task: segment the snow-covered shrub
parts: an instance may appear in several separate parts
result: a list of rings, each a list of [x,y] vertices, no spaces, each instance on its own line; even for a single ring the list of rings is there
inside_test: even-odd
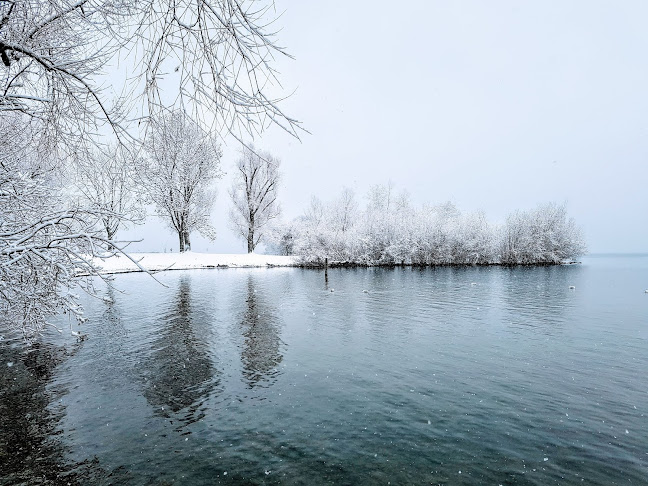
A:
[[[586,247],[581,231],[576,225],[573,219],[567,217],[565,205],[546,204],[530,211],[516,211],[508,217],[501,231],[499,246],[500,262],[504,264],[555,264],[566,260],[575,258],[585,253]]]
[[[374,186],[369,193],[367,206],[363,211],[354,206],[353,219],[340,218],[340,203],[345,196],[330,204],[325,204],[314,198],[304,216],[294,221],[296,235],[294,250],[307,263],[323,263],[327,258],[330,263],[349,263],[363,265],[396,265],[400,264],[427,265],[541,264],[556,264],[582,255],[585,251],[582,235],[573,220],[567,218],[565,207],[552,204],[543,205],[532,211],[515,211],[501,228],[492,227],[482,212],[463,214],[450,202],[434,206],[425,205],[417,210],[412,208],[406,195],[395,197],[391,186]],[[339,224],[348,220],[350,224]]]

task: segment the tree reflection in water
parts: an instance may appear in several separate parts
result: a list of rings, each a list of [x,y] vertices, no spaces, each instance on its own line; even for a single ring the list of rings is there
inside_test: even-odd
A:
[[[197,306],[196,310],[192,304],[190,275],[182,275],[180,279],[177,296],[162,319],[162,328],[157,332],[157,336],[152,344],[153,353],[146,362],[146,383],[144,395],[150,404],[155,408],[155,412],[166,417],[178,419],[185,425],[196,422],[205,416],[205,403],[213,390],[219,383],[215,376],[215,370],[207,350],[207,344],[196,331],[200,319],[206,319]]]
[[[0,484],[43,484],[66,485],[89,484],[108,474],[98,466],[97,458],[79,463],[70,463],[66,461],[67,450],[58,438],[60,423],[66,411],[58,402],[58,398],[69,393],[65,387],[51,387],[56,367],[78,350],[78,343],[69,351],[62,347],[36,341],[27,349],[22,342],[0,341]]]
[[[249,273],[247,283],[247,291],[246,308],[243,314],[241,322],[242,333],[244,338],[243,347],[241,354],[244,378],[249,388],[257,386],[271,386],[282,372],[278,366],[282,360],[281,347],[282,343],[279,335],[278,320],[276,310],[273,306],[263,299],[263,295],[257,291],[253,274]]]

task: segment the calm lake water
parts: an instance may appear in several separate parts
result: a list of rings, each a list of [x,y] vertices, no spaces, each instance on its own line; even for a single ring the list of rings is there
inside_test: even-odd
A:
[[[143,274],[118,275],[113,282],[120,291],[101,289],[111,303],[85,297],[89,321],[82,327],[89,337],[83,341],[51,332],[28,353],[5,333],[0,348],[0,484],[409,484],[547,485],[552,484],[648,484],[648,293],[648,256],[588,256],[581,265],[533,268],[333,269],[328,272],[297,269],[235,269],[159,273],[165,288]]]

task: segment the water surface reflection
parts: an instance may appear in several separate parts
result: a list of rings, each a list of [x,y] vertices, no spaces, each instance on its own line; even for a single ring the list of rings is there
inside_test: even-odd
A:
[[[266,387],[272,385],[281,373],[279,366],[283,358],[281,348],[282,344],[279,332],[279,325],[276,308],[263,294],[263,290],[251,272],[247,277],[245,298],[245,305],[240,322],[241,331],[244,339],[242,344],[241,357],[243,368],[242,372],[246,383],[249,388],[253,388],[257,386]]]
[[[205,335],[201,335],[200,327],[196,321],[205,318],[200,309],[194,309],[190,274],[180,276],[176,295],[159,318],[160,327],[155,329],[155,336],[151,344],[152,353],[142,364],[144,371],[144,395],[157,414],[167,417],[174,416],[185,424],[190,424],[204,417],[206,411],[204,404],[208,397],[220,385],[209,353]]]
[[[58,366],[75,354],[81,344],[77,343],[67,349],[50,343],[36,342],[26,350],[19,338],[15,340],[8,339],[0,343],[0,485],[16,484],[83,485],[99,480],[107,475],[99,466],[96,457],[75,463],[67,460],[68,447],[58,438],[62,420],[67,410],[58,400],[70,391],[66,388],[51,385]]]
[[[322,272],[293,269],[170,272],[163,277],[172,288],[163,288],[137,275],[117,276],[116,285],[127,292],[114,294],[113,303],[89,302],[88,339],[81,343],[67,342],[62,350],[43,343],[39,357],[26,360],[11,347],[0,348],[0,484],[60,483],[59,477],[73,484],[467,484],[645,484],[646,471],[648,335],[644,321],[648,300],[634,289],[646,276],[646,265],[617,273],[609,266],[588,268],[330,269],[328,291]]]

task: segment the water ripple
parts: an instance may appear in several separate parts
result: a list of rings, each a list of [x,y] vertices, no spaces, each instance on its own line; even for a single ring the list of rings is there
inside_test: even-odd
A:
[[[117,276],[114,289],[105,289],[106,301],[88,300],[87,340],[77,343],[64,336],[53,336],[27,359],[6,340],[0,343],[0,421],[0,484],[32,483],[43,476],[55,484],[57,476],[72,484],[331,484],[420,484],[643,484],[646,476],[648,334],[643,325],[647,301],[629,292],[646,269],[604,264],[545,268],[331,269],[327,271],[262,269],[160,273],[166,288],[139,274]]]

